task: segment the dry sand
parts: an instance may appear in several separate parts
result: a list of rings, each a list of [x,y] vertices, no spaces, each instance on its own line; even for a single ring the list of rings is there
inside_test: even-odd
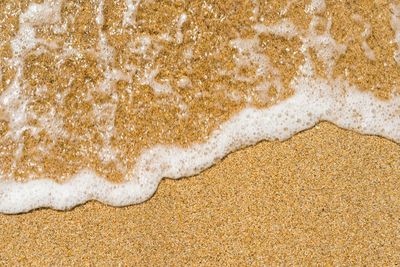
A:
[[[311,264],[309,263],[359,265],[400,264],[400,178],[399,145],[380,137],[366,136],[340,129],[329,123],[321,123],[315,127],[297,135],[285,142],[262,142],[255,146],[231,154],[215,166],[197,176],[176,181],[168,179],[161,183],[154,197],[142,204],[121,208],[109,207],[96,202],[91,202],[66,212],[42,209],[25,214],[0,217],[0,264],[13,265],[29,264],[100,265],[120,263],[126,265],[213,265],[230,264],[234,265],[287,264]]]

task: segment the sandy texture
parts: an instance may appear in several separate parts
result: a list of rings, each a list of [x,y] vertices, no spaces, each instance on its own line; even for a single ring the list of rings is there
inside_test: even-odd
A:
[[[177,144],[184,146],[203,141],[217,128],[239,111],[247,107],[267,108],[293,95],[294,89],[291,84],[302,76],[300,69],[310,59],[310,68],[315,70],[315,77],[329,83],[336,79],[344,79],[361,90],[369,92],[382,100],[399,94],[400,72],[396,57],[399,52],[394,27],[393,5],[399,1],[362,1],[328,0],[319,8],[312,8],[310,0],[291,1],[287,0],[259,1],[228,0],[220,1],[143,1],[134,9],[129,9],[128,1],[44,1],[8,0],[0,3],[0,95],[8,95],[11,99],[0,102],[0,144],[1,180],[10,178],[20,182],[42,178],[64,182],[87,167],[99,176],[113,182],[127,182],[141,152],[156,145]],[[288,22],[292,23],[294,36],[275,32],[267,27],[284,27]],[[23,120],[14,118],[23,110]],[[46,6],[47,14],[38,12]],[[19,48],[16,43],[26,44]]]
[[[396,1],[326,1],[326,9],[317,12],[312,16],[306,10],[310,1],[262,1],[257,19],[251,20],[254,2],[241,0],[215,1],[213,8],[200,1],[149,1],[141,5],[135,14],[127,13],[126,1],[105,1],[104,7],[87,1],[64,1],[60,8],[60,25],[32,21],[30,26],[42,41],[23,53],[24,63],[20,68],[23,74],[20,78],[26,85],[21,92],[30,101],[29,110],[34,116],[25,123],[38,130],[38,136],[26,130],[17,142],[7,135],[12,110],[0,111],[0,143],[2,170],[20,180],[44,177],[62,181],[84,166],[88,166],[110,181],[122,181],[126,171],[132,168],[140,149],[159,143],[176,143],[187,144],[203,138],[230,115],[248,105],[266,107],[292,94],[287,86],[304,59],[297,51],[301,45],[298,39],[256,33],[252,27],[257,23],[266,26],[285,20],[295,23],[301,31],[308,30],[312,17],[317,21],[317,35],[328,30],[336,41],[349,47],[329,70],[315,48],[307,52],[314,63],[316,74],[321,78],[346,76],[350,83],[384,100],[399,94],[400,70],[394,56],[398,48],[391,25],[392,11],[389,4]],[[0,215],[0,265],[147,265],[223,265],[302,264],[389,265],[400,264],[400,145],[382,138],[362,135],[341,129],[325,122],[284,142],[262,142],[255,146],[231,154],[215,166],[195,177],[163,181],[154,197],[142,204],[123,208],[109,207],[94,201],[65,212],[43,209],[20,215]],[[0,93],[7,89],[16,76],[11,45],[19,32],[19,16],[28,10],[28,1],[7,1],[0,5],[1,35],[0,59],[1,66]],[[271,67],[284,85],[280,92],[273,85],[260,92],[254,89],[258,85],[271,80],[250,80],[257,66],[234,66],[235,52],[229,41],[238,37],[250,39],[259,34],[259,53],[268,56]],[[63,121],[65,130],[75,138],[57,136],[58,124],[49,127],[46,121]],[[104,152],[110,147],[119,151],[115,158],[104,159]],[[23,144],[22,156],[13,159],[19,144]],[[116,132],[113,136],[105,135],[111,125]],[[180,107],[190,115],[178,117]],[[57,94],[65,96],[65,101],[55,101]],[[105,85],[101,94],[97,89],[99,84]],[[116,163],[127,160],[121,168]],[[64,52],[66,43],[71,54]],[[247,104],[249,96],[256,100]],[[62,32],[61,23],[67,28]],[[254,88],[243,92],[242,88]],[[331,26],[328,17],[333,17]],[[153,65],[159,68],[144,68]]]
[[[324,263],[329,264],[363,264],[372,265],[400,263],[400,179],[399,145],[379,137],[365,136],[340,129],[329,123],[322,123],[312,129],[299,134],[285,142],[262,142],[255,146],[231,154],[215,166],[198,176],[177,181],[167,180],[161,183],[155,196],[143,204],[122,208],[108,207],[93,201],[66,212],[43,209],[20,215],[0,216],[0,264],[52,264],[79,265],[120,263],[132,265],[213,265],[217,264],[258,265],[263,263],[294,264]]]

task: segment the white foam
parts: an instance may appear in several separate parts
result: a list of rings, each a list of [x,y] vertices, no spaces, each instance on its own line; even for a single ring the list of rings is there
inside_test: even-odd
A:
[[[311,12],[312,14],[316,14],[324,12],[326,8],[326,4],[324,0],[312,0],[310,5],[306,8],[306,12]]]
[[[330,121],[341,127],[358,131],[367,134],[376,134],[400,143],[400,97],[395,97],[388,101],[379,101],[370,94],[362,93],[339,79],[335,80],[329,84],[321,80],[311,79],[308,75],[296,78],[292,85],[298,91],[295,95],[275,106],[261,110],[247,108],[220,126],[205,143],[195,144],[188,148],[181,148],[173,146],[157,146],[143,153],[139,159],[127,182],[122,184],[112,184],[98,177],[89,171],[85,171],[62,185],[49,180],[38,180],[25,183],[17,183],[13,181],[5,181],[0,183],[0,211],[4,213],[13,213],[24,212],[39,207],[50,207],[56,209],[67,209],[92,199],[96,199],[104,203],[117,206],[139,203],[150,197],[155,191],[162,177],[179,178],[196,174],[213,164],[228,153],[241,147],[251,145],[261,140],[284,140],[301,131],[311,127],[322,120]],[[342,91],[343,87],[347,88],[347,94],[336,93]]]
[[[46,24],[53,24],[61,20],[60,11],[61,7],[60,2],[62,1],[46,1],[42,4],[34,3],[30,4],[27,11],[20,16],[21,23],[28,23],[33,26],[37,25]]]
[[[125,4],[127,8],[127,10],[128,11],[124,12],[123,21],[123,25],[134,25],[136,22],[136,18],[137,10],[141,1],[139,0],[125,0]]]
[[[346,45],[338,45],[330,34],[330,19],[324,33],[318,35],[313,29],[318,22],[316,14],[324,11],[324,0],[313,0],[307,9],[314,16],[308,32],[300,32],[292,22],[286,20],[269,27],[259,23],[254,27],[258,34],[271,33],[290,38],[298,36],[303,43],[301,51],[305,56],[305,61],[290,85],[296,91],[293,96],[275,105],[265,109],[246,108],[218,127],[204,143],[196,143],[186,148],[175,146],[155,146],[141,154],[134,169],[124,178],[127,182],[120,184],[113,184],[97,176],[91,170],[85,170],[61,185],[46,179],[33,180],[26,183],[17,183],[11,179],[0,181],[0,212],[7,213],[25,212],[40,207],[48,207],[64,210],[93,199],[112,205],[120,206],[143,202],[153,194],[162,178],[167,177],[176,179],[196,174],[209,167],[227,154],[241,147],[251,145],[261,140],[284,140],[303,130],[310,128],[320,121],[325,120],[347,129],[352,129],[361,133],[379,135],[400,143],[400,96],[393,95],[389,101],[378,100],[369,93],[364,93],[349,84],[344,77],[332,78],[332,71],[335,61],[346,49]],[[21,76],[21,63],[20,56],[28,49],[37,43],[32,26],[41,23],[53,23],[59,19],[57,5],[50,7],[50,1],[40,5],[32,4],[21,18],[20,31],[12,44],[18,73],[17,78]],[[229,44],[238,49],[239,54],[236,59],[238,67],[252,65],[257,67],[256,76],[278,75],[266,56],[261,54],[257,36],[252,39],[235,39]],[[25,119],[24,102],[17,98],[20,87],[16,80],[0,98],[0,103],[12,111],[10,119],[11,127],[22,131]],[[184,116],[187,108],[178,95],[174,93],[168,80],[158,83],[155,78],[158,73],[157,66],[147,66],[139,81],[152,87],[156,93],[169,93],[177,99]],[[309,47],[317,50],[317,56],[326,64],[328,79],[315,78],[313,65],[307,51]],[[129,76],[117,70],[107,69],[105,73],[106,79],[99,89],[110,90],[117,79],[130,80]],[[141,54],[145,57],[155,57],[146,52],[152,41],[149,37],[137,38],[139,45],[132,47],[132,52]],[[100,48],[103,55],[102,60],[107,62],[113,55],[113,51],[107,43],[106,36],[100,32]],[[391,24],[396,33],[396,42],[400,43],[399,8],[392,5],[393,15]],[[124,17],[124,23],[133,22],[138,2],[126,0],[128,10]],[[104,114],[114,112],[115,105],[95,106],[95,114],[100,121]],[[115,161],[115,153],[108,142],[102,149],[102,160],[107,161]],[[104,127],[104,140],[110,140],[114,121],[109,121]],[[97,23],[102,26],[103,20],[101,9],[103,1],[99,1]],[[182,15],[178,20],[178,31],[176,41],[180,43],[179,30],[186,18]],[[183,87],[190,86],[190,79],[182,78],[177,85]],[[241,77],[235,68],[231,75],[238,80],[247,81],[247,77]],[[258,90],[265,90],[271,85],[269,80],[258,85]],[[51,113],[41,119],[45,125],[56,115]],[[374,55],[364,46],[366,54],[372,59]],[[370,34],[366,24],[364,39]],[[192,53],[187,49],[186,58],[191,59]],[[56,123],[50,131],[59,131]],[[292,1],[281,11],[286,12]],[[46,14],[48,18],[36,18]],[[69,49],[66,53],[78,53]],[[253,10],[257,18],[257,7]],[[131,65],[132,72],[137,67]],[[275,83],[280,86],[278,77]],[[211,7],[203,3],[207,9]]]
[[[184,13],[182,14],[181,14],[178,20],[177,25],[178,30],[177,31],[176,36],[177,42],[178,44],[182,43],[183,39],[183,34],[181,30],[183,24],[186,20],[187,19],[187,15]]]
[[[31,4],[25,13],[21,14],[19,21],[19,30],[15,38],[11,42],[13,54],[12,63],[16,70],[16,74],[13,81],[10,85],[0,97],[0,107],[3,109],[8,111],[8,116],[10,131],[6,133],[17,140],[23,131],[29,128],[35,132],[36,129],[32,127],[27,127],[25,123],[27,119],[26,108],[28,101],[21,93],[23,86],[20,82],[23,72],[23,57],[25,52],[33,48],[39,43],[43,43],[43,40],[36,38],[35,33],[34,26],[45,24],[51,24],[59,22],[61,17],[60,18],[61,1],[46,1],[42,4]]]
[[[239,81],[250,82],[255,78],[261,78],[264,82],[258,85],[254,88],[258,91],[266,93],[269,88],[273,85],[277,90],[278,95],[282,90],[283,86],[279,77],[272,80],[273,81],[268,81],[273,75],[277,75],[278,71],[271,66],[269,58],[265,55],[261,53],[259,43],[258,35],[251,39],[242,39],[238,38],[230,41],[230,45],[238,50],[239,54],[235,57],[236,65],[234,69],[229,72],[222,70],[221,73],[225,74],[229,74],[234,79]],[[257,66],[254,77],[249,77],[240,75],[240,68],[244,66],[248,67],[253,66]],[[266,29],[259,27],[259,28],[260,33]],[[231,95],[232,99],[236,99],[235,95]],[[247,101],[252,102],[252,98],[248,98]]]
[[[180,79],[177,84],[180,87],[187,87],[192,85],[190,79],[186,77],[184,77]]]
[[[366,41],[366,40],[369,36],[371,33],[371,25],[368,23],[364,23],[364,27],[365,29],[363,33],[360,35],[363,37],[363,41],[362,44],[365,54],[369,59],[374,60],[376,59],[375,56],[374,52],[368,45]],[[358,15],[354,15],[353,14],[352,19],[362,22],[362,17]]]
[[[19,20],[20,24],[19,31],[17,37],[11,41],[14,55],[19,56],[25,51],[32,49],[38,43],[43,40],[35,38],[35,32],[33,26],[44,24],[53,24],[59,22],[61,17],[60,14],[61,5],[61,1],[46,1],[42,4],[34,4],[29,5],[28,10],[20,16]]]
[[[167,80],[162,83],[157,82],[155,78],[159,72],[159,70],[157,69],[152,69],[147,71],[147,75],[144,75],[144,76],[141,82],[142,85],[148,85],[153,88],[153,89],[156,94],[167,93],[172,93],[172,88],[168,81],[169,80]]]
[[[257,30],[262,31],[269,32],[277,35],[282,36],[289,38],[293,38],[293,37],[297,36],[298,30],[296,26],[293,23],[286,19],[282,19],[282,21],[281,22],[271,26],[266,27],[262,27],[258,26]]]
[[[390,6],[392,13],[393,11],[391,22],[391,26],[392,28],[395,32],[395,42],[396,42],[398,46],[398,50],[396,51],[394,56],[396,61],[396,62],[400,64],[400,4],[396,5],[392,4]]]

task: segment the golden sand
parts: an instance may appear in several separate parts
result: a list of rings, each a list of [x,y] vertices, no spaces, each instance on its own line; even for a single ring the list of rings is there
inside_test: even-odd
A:
[[[358,265],[400,264],[400,145],[379,137],[362,135],[338,128],[329,123],[322,123],[311,129],[299,134],[284,142],[264,142],[229,155],[215,166],[197,176],[176,181],[164,180],[153,198],[143,204],[121,208],[109,207],[96,202],[90,202],[65,213],[44,208],[22,215],[0,215],[0,265],[34,265],[86,265],[118,263],[129,265],[215,265],[308,264],[312,263]],[[123,1],[106,1],[104,8],[104,23],[100,29],[96,22],[94,5],[65,1],[61,9],[62,23],[66,22],[68,34],[56,33],[51,25],[35,26],[36,36],[60,46],[66,43],[82,53],[78,56],[66,56],[61,62],[59,49],[41,44],[26,55],[23,81],[27,84],[26,93],[33,100],[28,109],[35,115],[47,114],[52,107],[56,108],[70,136],[85,136],[86,139],[60,138],[55,140],[44,130],[35,136],[27,130],[18,142],[5,135],[9,129],[7,113],[0,110],[0,158],[3,173],[14,175],[19,181],[47,177],[60,182],[84,167],[89,167],[110,181],[121,182],[125,173],[117,165],[116,161],[124,161],[124,169],[132,168],[141,149],[159,143],[177,143],[186,145],[205,138],[215,127],[248,104],[243,100],[250,96],[255,100],[250,105],[264,108],[292,94],[288,86],[279,92],[273,85],[265,92],[243,90],[263,81],[232,81],[230,76],[237,71],[243,78],[255,74],[252,66],[238,68],[234,63],[235,49],[229,46],[229,40],[238,36],[252,38],[256,34],[249,19],[253,7],[251,1],[214,1],[214,14],[210,13],[202,1],[151,1],[139,7],[135,26],[123,26],[121,14],[126,8]],[[393,57],[396,46],[390,20],[389,1],[326,1],[327,9],[319,15],[318,31],[325,32],[329,15],[333,17],[331,32],[336,41],[348,44],[349,48],[338,60],[330,74],[316,50],[308,50],[319,77],[344,75],[350,83],[383,99],[399,93],[400,70]],[[267,55],[286,87],[304,60],[297,52],[302,43],[296,38],[287,39],[271,35],[260,35],[260,53]],[[0,1],[1,32],[0,36],[1,92],[10,85],[16,71],[8,62],[12,56],[10,41],[19,29],[18,16],[27,9],[28,1]],[[304,10],[309,1],[294,1],[284,13],[280,12],[290,1],[275,0],[259,6],[264,25],[272,25],[283,19],[288,19],[305,31],[312,19]],[[102,134],[110,123],[107,118],[93,118],[93,105],[115,104],[115,134],[111,145],[118,150],[117,160],[105,163],[101,160]],[[157,37],[166,32],[173,36],[177,35],[177,22],[173,20],[184,10],[189,10],[187,22],[182,25],[183,40],[181,44],[159,40],[148,49],[158,51],[154,59],[130,52],[129,45],[137,48],[144,44],[132,42],[139,36]],[[160,68],[155,80],[160,83],[169,80],[176,97],[155,93],[152,87],[136,82],[147,74],[145,65],[153,60]],[[133,81],[113,81],[113,91],[99,92],[96,87],[104,79],[104,72],[109,66],[137,79]],[[98,57],[100,32],[105,34],[116,55],[111,63]],[[183,102],[197,119],[176,116],[178,103]],[[22,155],[14,166],[13,154],[19,143],[23,144]],[[375,61],[365,55],[364,42],[373,49]],[[192,87],[176,85],[183,78],[192,80]],[[226,66],[228,73],[224,75],[218,72],[216,66]],[[132,63],[140,68],[133,73],[125,67]],[[371,26],[371,34],[365,36],[365,22]],[[65,96],[65,102],[57,102],[57,93]],[[34,126],[39,123],[33,117],[28,124]],[[113,102],[112,94],[119,95],[119,101]],[[47,92],[40,91],[43,84],[47,86]],[[228,92],[237,98],[228,97],[223,92]],[[44,147],[49,153],[40,153]],[[104,107],[103,114],[111,111]]]
[[[262,142],[255,146],[231,154],[215,166],[197,176],[179,180],[166,180],[161,183],[155,196],[145,203],[122,208],[109,207],[96,202],[90,202],[65,212],[43,209],[20,215],[0,215],[0,265],[34,264],[95,265],[121,264],[126,265],[234,265],[290,264],[353,265],[392,265],[400,263],[400,165],[398,158],[400,146],[383,138],[362,135],[338,128],[329,123],[322,123],[311,129],[299,134],[284,142]]]

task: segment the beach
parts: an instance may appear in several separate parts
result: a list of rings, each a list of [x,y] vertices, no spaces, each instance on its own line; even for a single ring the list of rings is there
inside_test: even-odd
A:
[[[33,0],[0,2],[0,258],[0,265],[137,265],[141,266],[224,265],[395,265],[400,263],[400,1],[367,0],[358,2],[325,0],[295,1],[171,1],[109,1]]]
[[[49,209],[41,209],[18,215],[0,215],[0,264],[69,265],[194,265],[260,265],[264,264],[283,265],[305,265],[315,263],[331,265],[392,265],[400,262],[400,164],[398,160],[400,145],[379,137],[362,135],[338,128],[330,123],[321,123],[315,127],[299,134],[284,142],[264,142],[231,154],[211,168],[196,176],[177,180],[164,180],[153,197],[142,204],[120,208],[110,207],[97,202],[90,202],[68,211],[56,211]]]

